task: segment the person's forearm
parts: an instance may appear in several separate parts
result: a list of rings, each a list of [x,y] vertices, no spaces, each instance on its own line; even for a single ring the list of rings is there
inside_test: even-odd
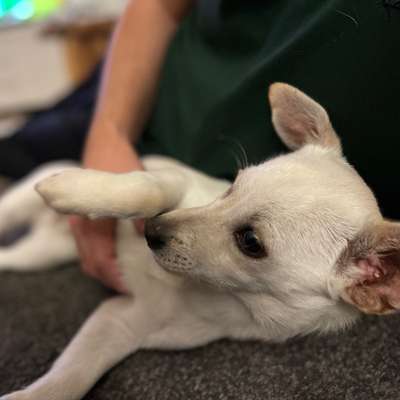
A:
[[[149,115],[161,68],[168,46],[180,22],[190,7],[191,0],[130,0],[127,8],[120,20],[113,37],[103,74],[101,88],[94,118],[86,142],[82,161],[84,167],[120,173],[144,168],[132,144],[138,138]],[[82,261],[82,268],[91,276],[96,277],[111,287],[119,291],[124,291],[118,266],[115,258],[116,246],[115,242],[116,222],[111,220],[89,221],[75,216],[71,221],[71,229],[77,244],[77,248]],[[143,223],[136,220],[135,224],[138,231],[143,232]]]
[[[118,24],[114,33],[103,74],[101,88],[91,131],[113,132],[125,136],[134,142],[140,134],[149,116],[162,64],[169,44],[177,29],[181,20],[190,8],[192,0],[131,0],[128,5]]]

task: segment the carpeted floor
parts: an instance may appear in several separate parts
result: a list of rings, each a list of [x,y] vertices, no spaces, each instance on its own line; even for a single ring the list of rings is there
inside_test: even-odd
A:
[[[341,334],[322,337],[314,336],[296,339],[284,344],[247,343],[223,341],[192,351],[176,352],[140,351],[105,375],[85,398],[89,400],[120,400],[129,399],[142,400],[209,399],[272,400],[344,399],[349,400],[388,399],[400,399],[400,315],[381,318],[367,317],[352,329]],[[20,275],[11,273],[0,273],[0,394],[19,389],[45,372],[87,316],[108,293],[95,282],[81,276],[77,268],[70,266],[54,271]]]

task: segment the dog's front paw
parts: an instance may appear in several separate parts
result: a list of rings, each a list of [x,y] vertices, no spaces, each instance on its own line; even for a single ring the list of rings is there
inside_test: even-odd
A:
[[[88,171],[87,171],[78,168],[65,171],[51,176],[39,182],[35,187],[36,190],[48,205],[57,211],[62,213],[73,214],[83,214],[82,209],[85,205],[85,201],[88,193],[95,195],[93,190],[91,190],[90,178],[88,181]]]

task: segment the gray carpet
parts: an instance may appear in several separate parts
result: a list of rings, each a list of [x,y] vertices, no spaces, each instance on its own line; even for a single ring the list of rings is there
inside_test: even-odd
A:
[[[237,342],[221,341],[196,350],[175,352],[141,351],[130,357],[103,377],[84,399],[91,400],[116,400],[133,399],[137,400],[212,399],[268,400],[321,399],[365,400],[370,399],[400,399],[400,315],[381,318],[367,317],[351,330],[340,334],[322,337],[312,336],[292,340],[284,344],[269,344],[253,342]],[[0,394],[19,389],[45,372],[84,320],[100,301],[110,295],[95,282],[81,276],[77,268],[70,266],[54,271],[20,275],[11,273],[0,273]]]

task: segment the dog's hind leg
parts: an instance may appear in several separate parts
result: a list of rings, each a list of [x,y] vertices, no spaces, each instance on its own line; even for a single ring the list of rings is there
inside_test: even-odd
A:
[[[67,262],[71,261],[77,258],[77,253],[72,236],[69,231],[67,220],[63,217],[56,214],[51,210],[45,210],[37,219],[31,230],[22,238],[12,245],[5,247],[0,247],[0,271],[29,271],[49,268]]]
[[[93,170],[75,169],[70,171],[66,171],[46,179],[36,186],[37,190],[50,206],[61,213],[84,215],[90,218],[110,217],[119,218],[148,218],[177,207],[182,200],[186,192],[186,176],[177,169],[166,169],[154,171],[137,171],[129,173],[117,174]]]

